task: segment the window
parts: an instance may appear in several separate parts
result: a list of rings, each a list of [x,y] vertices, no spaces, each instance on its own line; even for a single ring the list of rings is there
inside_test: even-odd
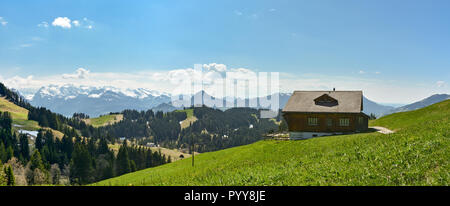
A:
[[[330,118],[328,118],[327,121],[327,126],[330,127],[334,124],[332,124],[332,119]]]
[[[359,117],[358,120],[359,125],[363,125],[364,123],[364,118],[363,117]]]
[[[318,124],[318,118],[313,117],[309,117],[311,118],[308,118],[308,125],[311,126],[317,126]]]
[[[339,122],[339,125],[342,126],[349,126],[349,118],[341,118]]]
[[[330,107],[338,105],[338,101],[332,97],[327,94],[325,94],[315,99],[314,100],[316,105],[325,106],[326,106]]]

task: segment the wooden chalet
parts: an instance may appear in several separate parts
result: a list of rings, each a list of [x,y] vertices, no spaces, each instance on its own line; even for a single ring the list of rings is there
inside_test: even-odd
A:
[[[368,129],[368,124],[369,116],[363,113],[363,98],[362,91],[295,91],[288,101],[286,105],[282,110],[283,116],[287,123],[291,139],[304,139],[321,136],[360,132]]]

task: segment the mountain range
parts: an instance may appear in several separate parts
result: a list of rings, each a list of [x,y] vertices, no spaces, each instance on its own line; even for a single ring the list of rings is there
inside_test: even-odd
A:
[[[45,107],[66,116],[72,116],[73,113],[84,113],[90,116],[97,116],[113,112],[122,111],[126,109],[147,110],[164,103],[170,102],[171,99],[169,95],[152,90],[142,89],[120,89],[112,87],[91,87],[68,85],[59,86],[55,85],[51,85],[40,88],[32,97],[28,99],[33,106]]]
[[[68,84],[60,86],[56,85],[51,85],[40,88],[35,94],[28,94],[24,95],[29,100],[32,105],[39,107],[45,107],[66,116],[72,116],[73,113],[84,113],[93,117],[98,116],[112,112],[119,112],[126,109],[145,110],[150,110],[168,112],[182,108],[173,106],[171,99],[171,95],[169,94],[143,88],[135,89],[121,89],[113,87],[99,87],[77,86]],[[388,114],[405,111],[409,111],[417,109],[445,100],[449,98],[449,94],[437,94],[417,102],[397,108],[380,104],[363,97],[363,112],[369,115],[373,114],[378,117]],[[227,106],[234,103],[227,102],[223,99],[217,99],[203,91],[195,94],[191,97],[191,105],[194,105],[194,99],[204,99],[209,98],[224,102]],[[288,93],[279,93],[279,98],[280,108],[284,107],[291,95]],[[239,99],[236,101],[244,101],[247,106],[250,101],[255,101],[256,99]],[[227,108],[218,108],[222,110]],[[273,98],[269,96],[265,98]]]

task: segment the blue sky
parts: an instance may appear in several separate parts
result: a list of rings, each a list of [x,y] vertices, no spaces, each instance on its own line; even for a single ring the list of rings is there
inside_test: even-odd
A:
[[[190,68],[195,64],[206,64],[215,63],[224,64],[229,68],[246,68],[253,71],[280,72],[287,82],[308,82],[281,86],[287,91],[307,89],[328,89],[334,87],[345,89],[363,89],[368,97],[379,102],[406,103],[420,99],[435,93],[449,93],[450,67],[450,1],[400,0],[392,1],[372,0],[286,1],[280,0],[234,1],[230,0],[216,1],[207,0],[151,1],[15,1],[5,0],[0,5],[0,79],[14,87],[25,88],[22,79],[35,80],[29,87],[45,82],[56,75],[75,74],[77,69],[82,68],[92,74],[139,74],[145,72],[168,72],[179,69]],[[63,24],[70,18],[70,28]],[[55,21],[59,16],[61,21]]]

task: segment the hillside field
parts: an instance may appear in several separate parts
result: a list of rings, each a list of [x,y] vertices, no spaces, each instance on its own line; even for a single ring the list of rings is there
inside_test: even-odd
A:
[[[151,149],[154,152],[159,152],[167,157],[168,159],[169,155],[172,161],[176,161],[181,160],[180,155],[183,155],[185,159],[186,158],[188,158],[192,155],[184,152],[177,149],[171,149],[160,147],[150,147],[142,146],[142,147]],[[110,144],[108,145],[109,149],[114,151],[115,154],[117,154],[121,145],[122,145],[121,143],[118,143],[114,144]]]
[[[178,110],[175,112],[185,112],[187,116],[187,118],[180,123],[181,129],[184,129],[188,127],[196,121],[198,120],[197,117],[195,117],[193,113],[193,109],[188,109],[184,110]]]
[[[94,127],[99,127],[108,125],[113,124],[119,122],[123,120],[123,114],[114,114],[110,115],[105,115],[95,118],[86,119],[84,120],[86,124],[92,125]]]
[[[195,166],[192,167],[190,158],[153,168],[147,169],[99,182],[92,185],[180,185],[184,186],[201,185],[215,186],[228,185],[264,186],[269,185],[444,185],[448,186],[450,182],[450,167],[449,163],[450,155],[450,99],[419,110],[390,115],[371,122],[371,126],[382,126],[396,131],[396,133],[387,135],[373,132],[357,134],[325,137],[296,141],[287,141],[267,140],[244,146],[213,152],[201,154],[195,157]]]
[[[28,110],[24,108],[20,107],[9,101],[4,98],[0,98],[0,111],[3,112],[8,112],[10,113],[12,118],[13,118],[13,123],[14,127],[26,130],[37,130],[41,127],[39,127],[38,122],[32,120],[28,120]]]
[[[18,106],[11,102],[3,98],[0,98],[0,111],[3,112],[7,112],[11,113],[11,117],[13,118],[13,128],[16,130],[21,130],[36,131],[42,128],[43,127],[40,127],[37,121],[32,120],[28,120],[28,110],[24,108]],[[53,133],[57,138],[62,139],[64,135],[62,132],[49,128],[45,127],[42,129],[51,130],[52,130]]]

